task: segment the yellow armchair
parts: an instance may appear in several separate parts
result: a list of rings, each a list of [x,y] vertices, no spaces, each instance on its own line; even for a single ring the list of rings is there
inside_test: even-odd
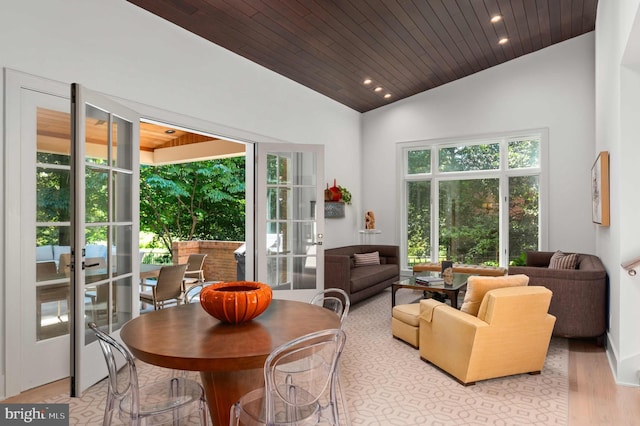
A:
[[[451,375],[465,385],[471,385],[480,380],[524,373],[536,374],[542,371],[556,318],[548,313],[552,292],[541,286],[521,286],[501,288],[488,291],[482,300],[477,317],[452,308],[448,305],[436,301],[432,299],[421,300],[421,311],[419,327],[419,350],[421,359],[433,364]]]

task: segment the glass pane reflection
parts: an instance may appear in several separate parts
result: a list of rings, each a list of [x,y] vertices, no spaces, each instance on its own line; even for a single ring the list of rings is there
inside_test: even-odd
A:
[[[108,124],[110,115],[106,112],[90,105],[86,105],[85,136],[85,160],[87,163],[100,164],[107,164],[108,152],[109,130]]]
[[[108,172],[94,167],[86,167],[85,174],[85,223],[105,222],[108,220]]]

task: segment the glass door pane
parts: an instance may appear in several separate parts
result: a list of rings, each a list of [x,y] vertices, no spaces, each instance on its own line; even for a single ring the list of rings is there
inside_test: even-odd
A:
[[[515,261],[521,262],[525,260],[525,255],[526,251],[537,251],[539,248],[539,176],[518,176],[520,177],[509,177],[509,238],[508,242],[509,246],[509,264]]]
[[[323,277],[318,268],[323,258],[318,248],[322,241],[322,226],[323,220],[322,201],[316,206],[318,200],[323,200],[323,190],[319,173],[319,166],[322,162],[322,148],[314,145],[282,145],[261,144],[257,147],[258,155],[258,169],[257,176],[265,176],[258,184],[257,201],[258,209],[257,234],[258,260],[257,274],[258,280],[270,284],[278,297],[304,300],[323,286]]]
[[[411,267],[416,264],[431,262],[431,181],[407,182],[407,252],[408,266]]]
[[[71,119],[68,110],[68,100],[39,92],[23,89],[21,95],[21,134],[20,145],[22,164],[21,190],[19,196],[21,208],[20,244],[24,246],[22,262],[23,279],[18,283],[21,295],[22,341],[21,353],[20,390],[24,390],[66,377],[69,373],[70,288],[69,261],[71,235],[70,226],[70,196],[71,186],[70,131]]]
[[[464,180],[439,181],[439,247],[438,260],[451,260],[456,263],[471,264],[484,264],[499,265],[499,179],[470,179]]]

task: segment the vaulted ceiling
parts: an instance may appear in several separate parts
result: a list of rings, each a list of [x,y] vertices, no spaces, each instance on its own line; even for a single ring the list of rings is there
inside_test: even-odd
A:
[[[597,0],[128,0],[134,4],[212,42],[358,111],[364,112],[430,89],[549,46],[594,30]],[[500,16],[499,20],[492,22],[493,16]]]

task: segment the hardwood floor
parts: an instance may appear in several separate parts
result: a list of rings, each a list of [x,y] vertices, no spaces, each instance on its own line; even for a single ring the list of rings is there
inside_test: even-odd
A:
[[[627,426],[640,425],[640,387],[618,386],[614,382],[604,348],[596,346],[592,341],[570,340],[569,349],[569,425],[574,426],[604,425],[609,426]],[[3,403],[36,403],[56,395],[67,392],[69,388],[69,380],[65,379],[25,392],[18,396],[4,400]]]
[[[569,349],[569,425],[574,426],[604,425],[611,426],[625,426],[640,425],[640,387],[621,386],[615,384],[604,348],[594,345],[592,341],[570,340]]]

